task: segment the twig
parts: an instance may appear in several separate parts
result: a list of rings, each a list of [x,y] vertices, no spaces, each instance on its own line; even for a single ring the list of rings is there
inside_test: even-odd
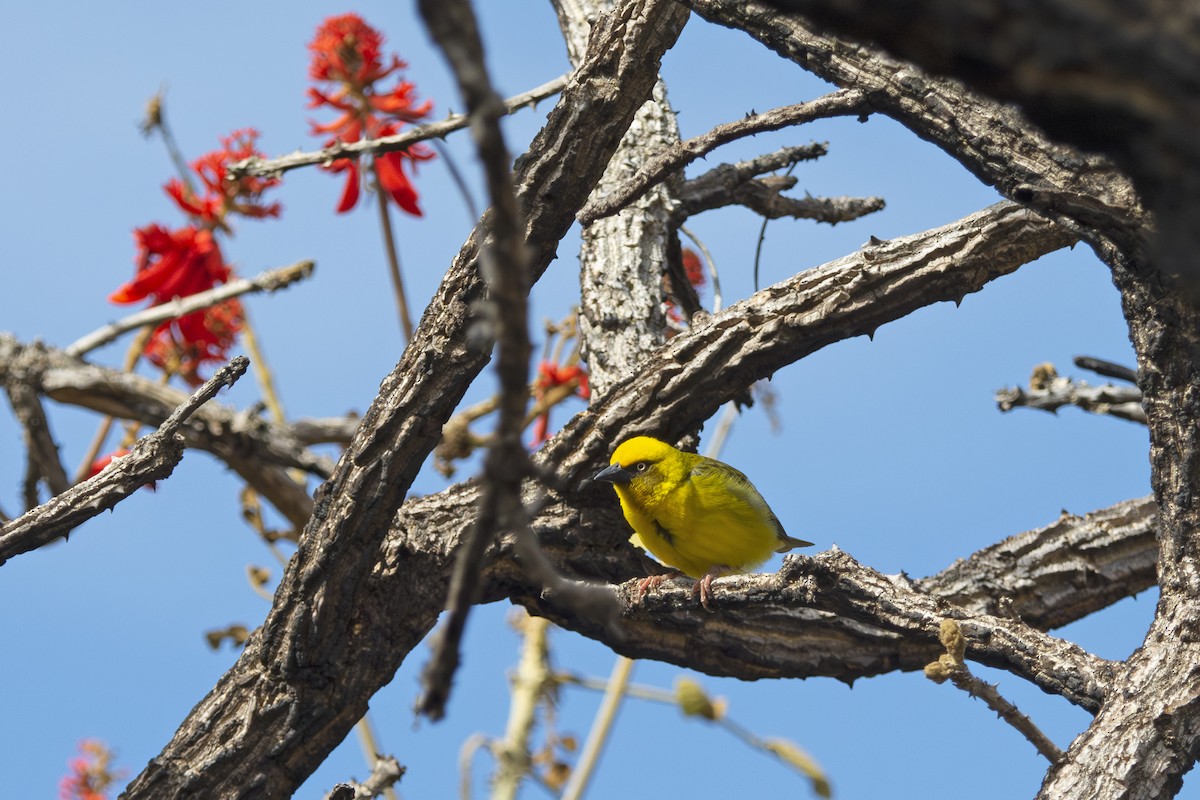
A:
[[[543,618],[523,615],[521,631],[523,640],[517,672],[512,681],[510,708],[504,738],[492,744],[492,751],[498,762],[498,767],[492,782],[492,800],[515,800],[521,782],[532,770],[529,741],[537,715],[537,709],[553,686],[549,663],[547,632],[550,623]]]
[[[393,756],[382,756],[368,713],[358,720],[355,726],[368,765],[372,770],[372,774],[362,786],[363,790],[371,792],[368,796],[373,797],[381,793],[388,800],[398,800],[392,785],[403,775],[404,770]]]
[[[701,251],[706,261],[713,288],[713,302],[712,313],[716,313],[721,310],[723,302],[719,274],[711,253],[701,239],[685,226],[680,225],[680,231],[686,235]]]
[[[289,266],[266,271],[251,279],[238,279],[209,290],[154,306],[135,313],[88,334],[66,347],[64,351],[68,356],[79,357],[115,339],[127,331],[173,319],[244,294],[259,292],[274,292],[311,276],[315,268],[314,261],[304,260]]]
[[[839,90],[808,102],[777,108],[762,114],[752,114],[741,120],[720,125],[700,136],[684,141],[654,159],[642,169],[623,191],[591,201],[576,216],[584,226],[616,213],[661,181],[668,175],[682,168],[721,145],[743,137],[834,116],[859,115],[869,113],[870,107],[865,94],[857,90]]]
[[[26,445],[27,465],[24,494],[27,510],[37,506],[39,502],[37,483],[44,479],[51,495],[56,495],[66,490],[70,484],[59,456],[58,448],[53,438],[45,410],[35,390],[17,376],[13,376],[12,380],[6,382],[5,388],[14,412],[21,425]]]
[[[450,114],[446,119],[411,129],[398,135],[337,144],[319,151],[295,153],[271,159],[252,157],[230,165],[227,169],[227,176],[231,179],[246,177],[274,177],[296,168],[329,163],[340,158],[351,158],[403,150],[418,142],[443,137],[469,125],[468,115]],[[510,114],[522,108],[533,105],[562,91],[569,79],[569,73],[504,101],[504,114]]]
[[[527,301],[530,267],[524,241],[524,224],[516,200],[508,152],[499,123],[508,110],[493,89],[484,61],[482,44],[471,5],[463,0],[420,0],[419,9],[429,30],[452,66],[466,107],[485,176],[491,207],[482,220],[486,236],[480,268],[488,287],[488,298],[481,307],[486,322],[494,326],[498,345],[497,369],[500,386],[499,417],[494,441],[484,462],[484,487],[477,521],[456,559],[447,602],[448,616],[436,639],[433,655],[422,674],[422,691],[417,710],[435,720],[442,718],[457,660],[466,619],[477,594],[485,549],[499,530],[519,531],[527,527],[527,515],[520,499],[521,482],[531,469],[521,438],[528,397],[528,373],[531,348],[527,323]]]
[[[561,800],[579,800],[587,786],[604,747],[621,702],[626,694],[636,660],[622,656],[618,656],[606,685],[604,697],[595,717],[579,759],[563,792]]]
[[[365,800],[383,794],[392,792],[391,787],[402,778],[407,770],[391,755],[378,757],[371,775],[364,782],[351,781],[337,784],[326,796],[326,800]]]
[[[1112,416],[1145,425],[1147,420],[1140,390],[1135,386],[1116,386],[1111,384],[1095,386],[1058,375],[1051,363],[1035,366],[1028,388],[1018,387],[998,389],[993,396],[1001,412],[1007,412],[1018,407],[1026,407],[1055,413],[1059,407],[1072,405],[1090,413]]]
[[[138,441],[128,456],[116,459],[97,475],[71,488],[0,528],[0,566],[12,557],[38,548],[61,536],[67,536],[78,525],[112,507],[146,483],[167,478],[184,454],[184,442],[176,433],[185,420],[224,386],[231,385],[243,375],[250,362],[240,355],[220,369],[184,403],[178,406],[156,431]]]
[[[1013,704],[1001,696],[996,687],[983,681],[971,673],[964,660],[964,656],[967,642],[956,620],[947,618],[941,621],[939,637],[946,651],[938,660],[927,665],[924,670],[927,677],[939,684],[947,680],[973,697],[979,697],[995,712],[1034,745],[1036,749],[1054,765],[1062,760],[1064,753],[1024,714]]]
[[[379,171],[378,162],[373,160],[370,166],[371,178],[375,191],[381,230],[383,235],[385,253],[387,258],[390,277],[405,345],[411,340],[414,330],[405,290],[397,245],[389,211],[386,192]]]
[[[1137,383],[1137,371],[1126,366],[1098,358],[1087,356],[1077,356],[1072,360],[1076,366],[1096,373],[1102,376],[1135,384]]]

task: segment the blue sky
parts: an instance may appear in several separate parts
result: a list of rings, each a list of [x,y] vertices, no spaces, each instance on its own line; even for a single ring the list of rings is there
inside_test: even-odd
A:
[[[774,376],[780,431],[757,409],[739,419],[723,457],[750,475],[793,535],[842,548],[877,570],[923,576],[1007,535],[1148,493],[1147,432],[1134,424],[1080,414],[998,413],[991,392],[1026,380],[1032,365],[1047,360],[1078,376],[1070,357],[1084,353],[1132,364],[1133,356],[1107,270],[1085,247],[1031,263],[961,303],[935,305],[865,337],[827,348]],[[10,152],[0,229],[7,251],[0,329],[61,346],[123,313],[104,298],[133,273],[133,227],[183,222],[159,188],[173,173],[160,143],[141,139],[136,126],[148,97],[165,84],[169,119],[189,159],[209,150],[234,128],[257,126],[268,154],[309,148],[306,44],[324,16],[353,10],[384,31],[437,118],[458,105],[447,70],[407,4],[298,2],[286,7],[218,1],[206,4],[10,4],[4,9],[14,32],[0,56],[9,84]],[[0,769],[11,797],[51,797],[78,740],[98,736],[117,749],[120,763],[135,775],[236,657],[208,649],[202,633],[235,622],[257,625],[267,608],[244,579],[246,564],[278,567],[237,514],[238,484],[217,461],[193,451],[154,495],[143,491],[54,546],[15,559],[0,569],[0,679],[8,689],[0,718]],[[758,733],[795,739],[825,766],[838,797],[915,796],[935,781],[962,781],[978,799],[1033,795],[1046,767],[1033,748],[977,701],[916,674],[895,674],[846,686],[831,680],[737,682],[701,677],[704,686],[730,700],[733,719]],[[247,301],[291,416],[324,416],[364,410],[402,350],[373,209],[335,216],[340,180],[308,170],[290,173],[274,196],[286,207],[281,221],[242,222],[224,251],[244,276],[307,257],[317,260],[316,277],[284,293]],[[765,285],[854,250],[872,235],[887,239],[950,222],[998,199],[957,164],[888,119],[867,121],[838,120],[761,136],[721,149],[690,171],[813,140],[830,142],[829,156],[796,167],[797,193],[884,196],[885,212],[834,227],[780,220],[768,228],[760,276]],[[518,642],[500,605],[480,609],[471,621],[462,672],[445,723],[414,722],[410,711],[426,649],[418,648],[371,704],[383,747],[410,768],[399,789],[405,797],[440,797],[457,791],[457,751],[468,735],[503,733],[507,706],[506,670],[516,662]],[[589,796],[808,792],[802,780],[714,728],[679,720],[674,708],[628,702]],[[692,20],[663,68],[684,137],[748,113],[815,97],[829,88],[739,34]],[[479,3],[495,81],[506,96],[543,83],[569,68],[549,2]],[[467,215],[442,163],[432,162],[416,178],[426,218],[395,217],[413,306],[423,306],[468,231]],[[727,303],[750,294],[757,219],[734,208],[689,221],[717,258]],[[1062,632],[1101,655],[1121,659],[1139,644],[1155,603],[1150,591]],[[980,669],[1065,748],[1088,715],[1003,673]],[[577,295],[575,231],[534,293],[532,320],[561,316]],[[0,508],[16,512],[23,461],[19,429],[0,403]],[[606,677],[613,655],[597,644],[561,630],[553,635],[555,662],[564,669]],[[96,426],[94,415],[51,404],[52,426],[72,470]],[[337,781],[367,772],[352,736],[298,795],[316,798]],[[560,701],[558,729],[585,736],[599,697],[567,688]],[[508,119],[509,148],[522,152],[550,105]],[[635,680],[669,688],[679,668],[643,662]],[[475,166],[468,140],[460,134],[448,144],[464,171]],[[412,492],[438,492],[448,482],[426,469]],[[256,399],[247,379],[222,400],[244,406]],[[125,339],[92,355],[99,363],[118,364]],[[486,371],[467,400],[488,396],[495,379]],[[479,756],[474,786],[484,796],[488,761]]]

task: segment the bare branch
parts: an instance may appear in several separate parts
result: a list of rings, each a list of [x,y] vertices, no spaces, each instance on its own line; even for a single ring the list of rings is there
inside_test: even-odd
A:
[[[871,110],[864,94],[857,91],[841,90],[811,101],[779,108],[760,114],[752,114],[745,119],[720,125],[705,134],[685,141],[656,157],[639,171],[636,177],[619,193],[591,200],[577,216],[585,227],[602,218],[616,213],[661,181],[668,175],[681,169],[719,146],[743,137],[828,117],[867,114]]]
[[[228,165],[227,176],[231,179],[246,177],[275,177],[297,168],[329,163],[340,158],[358,158],[362,156],[404,150],[416,143],[445,136],[469,125],[468,116],[452,113],[441,121],[413,128],[397,135],[375,139],[366,139],[351,143],[339,143],[315,152],[299,152],[271,159],[253,157]],[[504,101],[504,114],[510,114],[527,106],[531,106],[562,91],[570,79],[569,73]]]
[[[378,755],[371,775],[363,782],[354,781],[338,784],[327,794],[327,800],[368,800],[382,794],[400,780],[406,772],[406,768],[402,766],[393,755]]]
[[[0,528],[0,566],[14,556],[33,550],[69,533],[77,526],[111,508],[145,484],[168,477],[184,454],[184,440],[176,434],[183,422],[223,387],[231,385],[244,373],[249,364],[248,359],[239,356],[220,369],[188,399],[172,412],[157,430],[139,440],[128,456],[116,459],[101,473],[69,489]]]
[[[1099,256],[1110,264],[1136,258],[1148,247],[1148,217],[1128,177],[1117,170],[1109,160],[1050,141],[1014,107],[974,93],[955,80],[939,77],[869,46],[818,32],[800,14],[783,12],[764,0],[681,0],[707,20],[744,31],[798,66],[842,87],[862,91],[870,101],[870,111],[886,114],[955,158],[983,182],[996,188],[1006,197],[1027,206],[1064,225],[1095,248]]]
[[[994,396],[1000,411],[1007,412],[1018,407],[1026,407],[1055,413],[1060,408],[1068,405],[1075,406],[1090,413],[1112,416],[1145,425],[1148,421],[1142,405],[1142,392],[1135,386],[1116,386],[1111,384],[1095,386],[1058,375],[1052,365],[1046,364],[1035,369],[1028,389],[1016,387],[997,390]]]
[[[984,701],[986,705],[1034,745],[1037,750],[1053,764],[1059,764],[1065,754],[1024,714],[1012,703],[1001,695],[996,686],[988,684],[970,672],[963,658],[966,644],[960,627],[954,619],[944,619],[940,625],[939,639],[946,648],[946,653],[925,667],[925,675],[939,685],[948,679],[958,688]]]
[[[882,197],[856,198],[851,197],[817,198],[810,196],[800,199],[785,197],[780,193],[795,186],[796,179],[790,176],[773,176],[754,180],[738,169],[752,161],[735,165],[722,165],[684,184],[679,194],[680,203],[673,215],[674,219],[681,220],[701,212],[733,204],[744,205],[767,219],[776,219],[784,216],[833,224],[853,220],[882,209],[886,205]]]
[[[65,491],[70,483],[59,456],[45,411],[37,394],[28,384],[26,375],[17,370],[15,374],[11,373],[4,386],[15,415],[22,428],[26,448],[27,464],[24,492],[27,510],[39,504],[37,486],[43,479],[52,496]]]
[[[1102,376],[1135,384],[1137,383],[1137,371],[1127,366],[1102,359],[1088,356],[1077,356],[1072,360],[1076,366],[1096,373]]]
[[[86,335],[65,348],[63,352],[68,356],[80,357],[94,349],[112,341],[124,333],[144,326],[156,324],[194,312],[244,294],[262,292],[274,292],[311,276],[315,268],[315,262],[307,260],[284,267],[266,271],[250,279],[238,279],[209,290],[170,301],[144,309]]]
[[[201,408],[181,431],[187,446],[207,451],[221,459],[267,499],[296,527],[304,526],[313,509],[306,488],[291,478],[283,467],[298,468],[320,476],[329,475],[333,467],[329,459],[310,452],[292,437],[287,427],[276,425],[249,411],[238,412],[215,402]],[[40,343],[25,346],[7,334],[0,334],[0,383],[11,385],[18,379],[28,384],[29,388],[56,401],[156,427],[188,396],[183,392],[140,375],[84,363]]]

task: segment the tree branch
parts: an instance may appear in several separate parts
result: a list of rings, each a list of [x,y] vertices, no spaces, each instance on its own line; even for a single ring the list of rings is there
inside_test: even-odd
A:
[[[480,260],[489,291],[479,307],[481,320],[493,327],[498,343],[497,371],[499,380],[498,421],[493,440],[484,459],[484,488],[476,523],[456,559],[447,602],[447,619],[434,640],[433,654],[422,674],[422,691],[416,710],[436,721],[443,718],[453,676],[458,667],[460,643],[471,606],[477,601],[484,551],[500,530],[523,530],[527,525],[527,515],[521,501],[521,482],[531,469],[521,438],[528,399],[528,374],[531,351],[527,318],[527,300],[530,271],[523,240],[524,223],[514,193],[508,152],[499,123],[505,111],[487,72],[482,43],[473,11],[467,0],[420,0],[418,5],[424,21],[452,67],[466,107],[485,175],[491,207],[483,220],[487,234]]]
[[[66,537],[75,527],[109,509],[147,483],[167,478],[182,458],[185,447],[183,438],[176,433],[186,420],[224,386],[232,385],[247,369],[249,360],[239,356],[220,369],[189,398],[175,409],[156,431],[139,440],[128,456],[116,459],[101,473],[69,489],[0,528],[0,566],[12,557],[48,544],[60,536]]]
[[[443,120],[413,128],[397,135],[348,143],[338,143],[318,151],[295,153],[271,159],[253,157],[228,165],[227,177],[232,180],[248,177],[276,177],[296,168],[330,163],[341,158],[358,158],[362,156],[404,150],[416,143],[445,136],[468,126],[469,118],[465,115],[452,113]],[[504,114],[510,114],[527,106],[531,106],[562,91],[572,77],[568,73],[504,101]]]
[[[3,383],[15,415],[22,428],[27,454],[27,467],[25,481],[25,499],[27,510],[39,504],[37,485],[43,479],[52,497],[68,489],[70,483],[60,459],[57,445],[54,440],[45,411],[37,394],[28,384],[25,377],[18,372]]]
[[[284,426],[276,425],[251,412],[239,412],[213,402],[200,409],[180,431],[189,447],[204,450],[218,457],[272,503],[294,525],[301,528],[311,514],[313,504],[304,487],[287,475],[285,467],[302,469],[321,476],[332,472],[332,462],[303,448]],[[88,364],[40,343],[27,345],[6,334],[0,334],[0,383],[10,387],[19,381],[35,392],[62,402],[157,428],[188,395],[173,387],[164,385],[140,375]]]
[[[248,293],[274,292],[311,276],[315,268],[315,262],[307,260],[284,267],[266,271],[250,279],[238,279],[206,291],[184,297],[178,297],[171,301],[144,309],[90,333],[63,349],[67,356],[81,357],[92,350],[114,340],[125,332],[145,326],[161,323]]]
[[[779,108],[760,114],[753,114],[742,120],[723,124],[700,136],[681,142],[655,157],[638,172],[619,192],[590,200],[577,217],[585,227],[602,218],[616,213],[660,182],[668,175],[681,169],[719,146],[743,137],[829,117],[868,114],[870,107],[863,92],[843,90],[807,102]],[[822,152],[805,154],[810,158],[825,154]]]
[[[768,0],[772,5],[806,14],[824,29],[872,42],[931,71],[949,74],[1000,100],[1019,104],[1030,120],[1056,140],[1109,156],[1132,177],[1158,218],[1157,268],[1187,276],[1189,289],[1200,290],[1200,273],[1194,257],[1200,246],[1194,211],[1200,202],[1200,142],[1194,134],[1200,117],[1200,40],[1196,35],[1198,16],[1193,5],[1173,3],[1129,4],[1109,1],[1083,4],[1062,0],[1029,4],[1012,0],[906,0],[889,4],[884,12],[864,0]]]
[[[954,80],[934,76],[909,63],[898,61],[878,49],[818,32],[800,14],[783,12],[762,0],[680,0],[709,21],[746,32],[775,52],[836,85],[866,93],[871,110],[887,115],[934,144],[1004,196],[1029,207],[1067,227],[1090,244],[1107,264],[1137,261],[1149,243],[1150,222],[1129,179],[1103,157],[1086,154],[1047,139],[1016,108],[976,94]]]

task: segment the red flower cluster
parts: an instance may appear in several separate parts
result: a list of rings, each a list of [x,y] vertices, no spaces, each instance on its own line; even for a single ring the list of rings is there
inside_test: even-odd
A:
[[[191,167],[203,185],[203,192],[197,196],[181,179],[172,179],[164,187],[167,193],[185,213],[193,216],[202,224],[209,227],[222,226],[227,215],[232,212],[251,218],[278,217],[281,211],[281,204],[277,202],[266,205],[262,203],[262,193],[280,183],[278,178],[245,177],[235,181],[227,180],[225,175],[228,164],[254,156],[264,156],[256,147],[259,132],[251,127],[235,131],[229,136],[221,139],[222,148],[204,155],[192,162]]]
[[[129,304],[148,298],[154,306],[211,289],[230,280],[233,271],[223,258],[215,231],[230,231],[226,221],[230,213],[252,218],[278,217],[282,209],[279,203],[264,204],[263,193],[281,182],[276,178],[226,179],[228,163],[263,154],[256,147],[258,132],[248,127],[221,139],[222,149],[205,154],[190,164],[202,188],[198,194],[180,179],[171,179],[163,188],[180,209],[193,218],[191,224],[172,230],[155,223],[134,230],[138,252],[136,276],[109,296],[112,303]],[[245,321],[242,306],[237,300],[229,300],[215,306],[162,323],[155,329],[144,351],[150,361],[171,374],[178,374],[194,386],[203,382],[198,370],[205,363],[223,363]]]
[[[133,303],[149,297],[153,306],[201,292],[228,281],[232,271],[225,262],[212,231],[188,225],[172,232],[156,223],[134,231],[138,249],[137,270],[134,279],[118,288],[108,299],[112,302],[122,304]],[[193,386],[204,382],[197,372],[204,363],[223,363],[243,324],[243,312],[239,301],[232,299],[217,305],[159,324],[144,350],[151,362],[173,374],[179,374]]]
[[[109,296],[110,303],[129,304],[150,297],[153,305],[158,305],[178,297],[185,297],[211,288],[228,280],[232,271],[224,261],[218,244],[210,230],[187,226],[172,232],[158,224],[151,224],[143,228],[135,229],[134,234],[138,250],[137,271],[133,280],[121,286]]]
[[[70,772],[60,780],[59,795],[61,800],[106,800],[108,788],[123,777],[123,770],[111,770],[112,753],[103,743],[95,740],[83,740],[78,746],[81,755],[69,760]]]
[[[394,55],[385,63],[381,55],[383,35],[354,13],[326,18],[309,45],[312,56],[309,74],[313,80],[335,84],[331,92],[309,87],[310,108],[327,106],[340,112],[337,118],[326,124],[311,123],[314,135],[329,136],[324,146],[394,135],[400,132],[404,123],[416,122],[428,114],[432,106],[431,100],[417,106],[415,99],[415,85],[402,79],[388,92],[375,85],[408,65]],[[420,144],[407,149],[375,156],[374,163],[382,188],[401,209],[421,217],[417,193],[404,169],[406,159],[410,164],[434,158],[434,153]],[[341,213],[354,208],[360,193],[360,174],[357,159],[338,159],[325,168],[332,172],[347,172],[345,186],[336,210]]]
[[[585,400],[590,399],[590,390],[586,368],[579,364],[565,366],[542,360],[538,367],[538,374],[533,386],[534,397],[538,401],[543,400],[550,389],[559,386],[573,386],[575,395]],[[531,446],[536,448],[549,439],[549,424],[550,410],[548,406],[538,417],[535,423]]]
[[[180,374],[191,386],[198,386],[206,380],[198,374],[201,365],[213,363],[220,364],[228,360],[228,352],[236,342],[237,336],[244,326],[244,310],[239,300],[231,299],[199,311],[187,314],[162,324],[155,331],[143,352],[149,361],[170,374]]]

